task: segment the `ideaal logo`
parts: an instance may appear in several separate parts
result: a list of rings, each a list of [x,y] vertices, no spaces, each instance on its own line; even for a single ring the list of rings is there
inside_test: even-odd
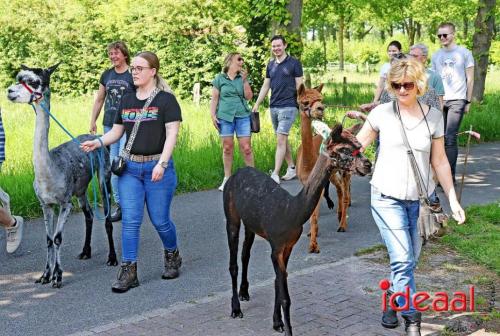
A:
[[[475,289],[473,285],[470,285],[468,293],[460,292],[454,292],[450,302],[450,296],[445,292],[436,292],[431,300],[431,294],[425,291],[417,292],[411,297],[412,303],[416,310],[422,312],[430,309],[436,312],[444,311],[463,312],[469,311],[471,312],[475,311],[474,293]],[[404,311],[409,309],[410,299],[410,290],[407,286],[405,292],[396,292],[389,296],[389,306],[395,311]],[[379,287],[383,290],[382,301],[382,309],[384,312],[387,308],[387,291],[390,287],[390,283],[388,279],[384,279],[379,282]],[[406,303],[404,306],[400,307],[395,304],[395,300],[399,297],[404,297]],[[469,305],[466,304],[468,300]]]

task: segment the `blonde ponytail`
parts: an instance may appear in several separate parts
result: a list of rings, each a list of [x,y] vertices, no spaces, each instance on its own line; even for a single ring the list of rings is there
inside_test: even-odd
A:
[[[171,88],[163,78],[158,74],[156,76],[156,87],[163,91],[173,94],[174,94]]]

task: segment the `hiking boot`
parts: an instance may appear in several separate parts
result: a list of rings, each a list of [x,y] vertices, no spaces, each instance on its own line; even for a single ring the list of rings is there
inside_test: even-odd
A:
[[[121,220],[122,218],[122,213],[120,205],[118,204],[116,209],[114,213],[112,214],[111,219],[112,222],[116,222]]]
[[[182,263],[182,258],[180,257],[178,249],[177,249],[172,252],[170,252],[166,250],[164,250],[164,272],[162,276],[163,279],[174,279],[178,277],[179,275],[179,268],[181,267]]]
[[[283,176],[282,177],[283,180],[287,181],[292,179],[296,177],[296,168],[294,167],[288,167],[287,170],[286,174]]]
[[[6,241],[7,239],[6,249],[8,253],[12,253],[16,251],[18,248],[21,242],[23,233],[23,227],[24,221],[22,217],[18,216],[14,216],[15,221],[14,226],[6,228]]]
[[[229,178],[230,177],[224,177],[224,178],[221,184],[218,188],[219,191],[223,191],[224,189],[224,187],[226,183]]]
[[[381,323],[383,327],[387,328],[392,329],[397,327],[399,323],[397,315],[397,312],[391,308],[390,302],[390,298],[393,293],[393,292],[388,290],[386,293],[386,310],[383,312],[382,319]],[[395,300],[394,303],[397,307],[397,303]]]
[[[420,330],[421,326],[421,312],[415,312],[409,315],[403,315],[403,317],[405,321],[405,328],[406,336],[421,336]]]
[[[280,179],[278,175],[276,173],[272,172],[271,175],[270,175],[273,180],[279,185],[280,183]]]
[[[139,286],[139,282],[137,276],[137,262],[122,262],[118,273],[117,280],[112,286],[112,292],[123,293],[127,291],[132,288]]]

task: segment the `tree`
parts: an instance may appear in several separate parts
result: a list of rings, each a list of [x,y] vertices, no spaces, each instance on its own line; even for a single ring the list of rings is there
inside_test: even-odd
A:
[[[475,101],[482,101],[485,87],[485,80],[488,68],[489,52],[493,35],[496,0],[479,0],[478,5],[477,14],[475,22],[475,32],[473,38],[473,50],[472,50],[476,63],[474,71],[474,80],[473,95],[472,99]]]

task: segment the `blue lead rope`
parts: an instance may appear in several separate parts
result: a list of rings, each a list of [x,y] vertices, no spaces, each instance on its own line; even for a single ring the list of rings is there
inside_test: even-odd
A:
[[[94,170],[94,158],[91,152],[86,154],[89,155],[90,161],[92,179],[92,185],[94,200],[94,212],[99,220],[104,220],[109,214],[111,206],[109,200],[107,186],[105,182],[103,183],[104,187],[104,193],[103,197],[108,206],[108,210],[102,217],[98,210],[97,201],[97,189],[96,182],[94,178],[95,175]],[[39,105],[41,106],[45,113],[47,113],[59,126],[76,144],[81,145],[80,141],[71,134],[50,112],[48,108],[45,105],[43,99]],[[104,170],[104,146],[102,141],[98,136],[97,138],[101,145],[97,153],[97,158],[100,171],[105,173]],[[35,112],[36,114],[36,109],[33,103],[30,104]]]

